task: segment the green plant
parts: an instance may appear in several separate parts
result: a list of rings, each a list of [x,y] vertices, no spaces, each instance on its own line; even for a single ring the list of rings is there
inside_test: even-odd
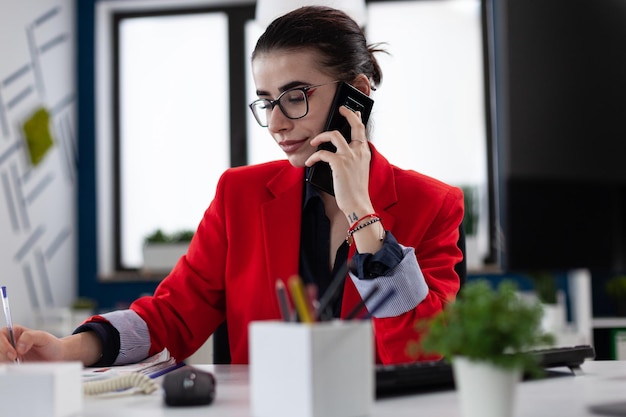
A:
[[[613,299],[619,299],[626,300],[626,275],[620,275],[622,276],[617,276],[610,279],[606,281],[605,286],[606,293]]]
[[[464,214],[463,223],[465,234],[468,236],[472,236],[477,233],[478,219],[479,215],[478,198],[477,199],[478,189],[476,186],[465,185],[460,187],[462,189],[464,198]]]
[[[71,308],[75,310],[93,310],[97,307],[97,302],[93,299],[85,297],[79,297],[73,301]]]
[[[626,275],[620,275],[612,278],[606,281],[605,286],[605,290],[610,299],[614,309],[614,313],[618,316],[626,316]]]
[[[536,376],[542,371],[537,362],[537,357],[527,353],[534,348],[554,344],[554,337],[541,329],[542,307],[539,302],[530,302],[519,296],[515,283],[509,280],[503,280],[497,288],[493,290],[488,281],[480,279],[465,284],[456,300],[450,303],[438,314],[429,320],[418,322],[417,327],[425,332],[420,342],[420,349],[426,353],[437,353],[443,355],[447,361],[456,356],[462,356],[475,361],[485,361],[504,368],[519,368]]]
[[[534,288],[538,298],[542,303],[549,304],[557,304],[557,288],[555,278],[548,272],[542,271],[538,271],[529,274],[529,278],[533,283],[533,288]]]
[[[192,238],[195,232],[191,230],[183,230],[168,234],[164,232],[160,229],[157,229],[151,234],[144,238],[145,243],[176,243],[189,242]]]
[[[174,242],[190,242],[194,235],[194,231],[192,230],[182,230],[172,234],[171,239]]]

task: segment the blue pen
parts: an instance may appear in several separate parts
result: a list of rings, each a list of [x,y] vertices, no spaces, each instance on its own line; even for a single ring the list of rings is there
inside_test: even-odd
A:
[[[385,305],[390,298],[394,295],[395,295],[396,291],[394,288],[390,288],[390,290],[374,305],[371,308],[365,316],[364,319],[371,318],[375,312]]]
[[[7,296],[6,286],[2,286],[2,299],[5,317],[9,334],[11,344],[15,350],[16,348],[16,344],[14,334],[13,326],[9,304],[8,295]],[[19,363],[19,359],[16,359],[15,363]]]
[[[186,362],[178,362],[169,367],[160,370],[153,373],[149,374],[149,378],[154,379],[161,376],[166,374],[181,367],[186,366]]]

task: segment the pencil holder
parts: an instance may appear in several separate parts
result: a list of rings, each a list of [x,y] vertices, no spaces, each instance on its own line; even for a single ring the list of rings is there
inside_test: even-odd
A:
[[[369,415],[375,397],[374,378],[374,352],[372,328],[370,321],[333,321],[308,324],[270,321],[250,323],[250,371],[252,416],[257,417],[356,417]]]

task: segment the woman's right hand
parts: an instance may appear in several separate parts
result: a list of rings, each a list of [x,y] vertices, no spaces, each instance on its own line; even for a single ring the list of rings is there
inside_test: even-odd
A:
[[[66,360],[63,340],[45,331],[35,330],[20,326],[14,326],[14,336],[16,343],[16,349],[11,345],[9,333],[7,327],[0,329],[0,362],[14,362],[18,358],[22,361],[57,361]]]

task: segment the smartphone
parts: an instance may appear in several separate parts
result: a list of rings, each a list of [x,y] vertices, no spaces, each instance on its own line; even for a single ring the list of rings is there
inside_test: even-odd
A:
[[[339,131],[349,144],[351,140],[351,129],[347,119],[339,113],[339,107],[344,106],[355,112],[359,110],[364,125],[366,125],[372,109],[374,101],[368,96],[349,84],[342,81],[338,87],[333,100],[326,123],[324,130],[329,131],[335,130]],[[328,193],[334,195],[332,172],[329,164],[324,161],[318,162],[309,169],[306,180],[319,189]],[[337,148],[328,141],[318,147],[318,150],[324,149],[335,152]]]

